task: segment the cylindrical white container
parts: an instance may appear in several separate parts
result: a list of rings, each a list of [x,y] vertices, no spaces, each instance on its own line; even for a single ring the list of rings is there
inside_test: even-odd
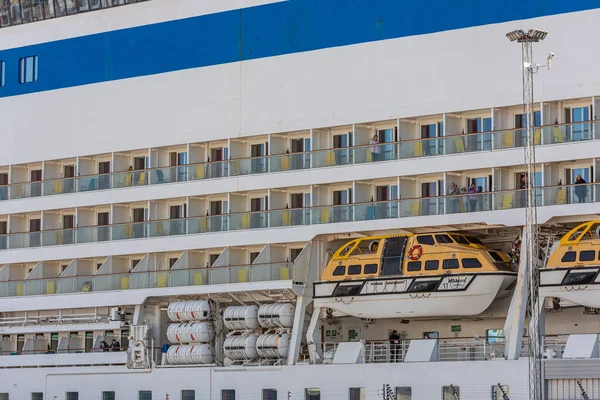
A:
[[[211,323],[207,322],[189,322],[187,323],[171,324],[167,330],[167,338],[172,343],[204,343],[211,342],[214,337],[214,331]]]
[[[287,303],[276,303],[274,304],[267,304],[260,306],[258,313],[258,319],[261,326],[267,328],[289,328],[293,327],[293,324],[295,308],[293,304]]]
[[[233,306],[226,308],[223,317],[225,327],[230,330],[242,330],[255,329],[259,327],[258,316],[258,306],[254,305],[252,306]]]
[[[224,356],[232,360],[253,360],[258,358],[258,354],[256,348],[256,344],[258,335],[244,335],[240,336],[234,336],[226,338],[224,344]]]
[[[214,361],[214,352],[212,346],[209,344],[196,344],[192,345],[181,345],[171,346],[168,350],[166,355],[167,363],[173,365],[187,365],[208,364],[212,364]]]
[[[290,339],[290,335],[286,333],[287,334],[265,334],[258,337],[256,344],[256,349],[260,358],[269,359],[278,359],[287,358]]]
[[[205,300],[197,300],[195,301],[182,301],[169,304],[167,312],[168,317],[173,321],[177,322],[194,321],[205,321],[212,318],[212,309],[209,301]]]

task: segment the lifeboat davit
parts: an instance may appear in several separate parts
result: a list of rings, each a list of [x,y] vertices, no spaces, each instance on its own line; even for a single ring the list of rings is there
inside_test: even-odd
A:
[[[403,318],[465,316],[473,316],[484,312],[495,299],[510,296],[515,285],[517,273],[511,271],[507,256],[503,253],[489,249],[484,245],[473,246],[461,235],[450,233],[368,237],[354,240],[341,247],[333,256],[322,275],[322,279],[314,284],[314,306],[322,308],[329,308],[344,314],[364,318]]]
[[[553,297],[569,301],[578,305],[594,308],[600,308],[600,220],[595,220],[577,226],[561,238],[560,242],[554,245],[546,267],[540,270],[540,297]]]

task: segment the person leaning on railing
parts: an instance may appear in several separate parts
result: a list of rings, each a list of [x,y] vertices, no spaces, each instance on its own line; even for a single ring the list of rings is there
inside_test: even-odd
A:
[[[396,330],[393,330],[390,336],[389,335],[390,347],[390,362],[398,362],[399,342],[400,338]]]

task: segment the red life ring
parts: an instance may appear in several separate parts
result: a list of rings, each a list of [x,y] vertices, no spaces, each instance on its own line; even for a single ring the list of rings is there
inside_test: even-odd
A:
[[[408,256],[411,261],[414,261],[419,260],[422,255],[423,251],[423,249],[421,245],[416,245],[410,248]]]

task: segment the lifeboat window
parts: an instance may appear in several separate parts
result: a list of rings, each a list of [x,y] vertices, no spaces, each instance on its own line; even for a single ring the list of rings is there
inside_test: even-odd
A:
[[[423,236],[418,236],[417,238],[417,242],[420,244],[431,245],[435,245],[435,240],[434,242],[433,236],[429,235],[425,235]]]
[[[332,294],[332,296],[336,297],[347,296],[354,296],[359,294],[361,290],[362,286],[362,283],[355,285],[346,285],[342,286],[338,285],[334,290]]]
[[[395,388],[396,394],[396,399],[399,400],[411,400],[412,398],[412,388],[410,387],[397,387]]]
[[[489,253],[491,257],[492,257],[494,261],[499,262],[503,262],[503,260],[501,256],[496,252],[490,251]]]
[[[351,255],[353,255],[372,254],[377,253],[379,246],[379,240],[363,240],[358,243],[358,245],[354,250]]]
[[[579,261],[594,261],[595,259],[595,255],[596,255],[594,250],[588,250],[586,251],[581,251],[579,255]]]
[[[472,244],[476,244],[479,245],[484,246],[486,245],[477,238],[473,236],[465,236],[465,239]]]
[[[447,243],[453,243],[453,242],[449,235],[443,234],[439,234],[441,235],[435,235],[435,238],[438,243],[446,244]]]
[[[481,262],[476,258],[463,258],[462,260],[462,264],[463,268],[481,268],[482,266]]]
[[[564,254],[561,260],[563,262],[572,262],[576,261],[576,252],[572,251],[569,251]]]
[[[347,245],[344,249],[340,251],[339,256],[346,256],[354,246],[355,244],[355,242],[351,242],[351,243]]]
[[[457,269],[459,268],[459,264],[457,259],[447,259],[443,261],[443,269]]]
[[[361,274],[362,266],[360,265],[350,265],[348,268],[348,275],[357,275]]]
[[[468,245],[470,244],[465,238],[465,237],[458,235],[451,235],[454,240],[458,243],[461,244]]]
[[[336,267],[332,275],[335,276],[341,276],[345,275],[346,269],[347,268],[343,265],[340,265]]]
[[[412,261],[407,264],[407,271],[411,272],[420,271],[421,269],[421,262],[419,261]]]
[[[378,265],[376,264],[366,264],[364,267],[364,273],[367,274],[376,274],[378,271]]]
[[[425,262],[425,270],[438,270],[439,268],[439,261],[437,260],[429,260]]]

